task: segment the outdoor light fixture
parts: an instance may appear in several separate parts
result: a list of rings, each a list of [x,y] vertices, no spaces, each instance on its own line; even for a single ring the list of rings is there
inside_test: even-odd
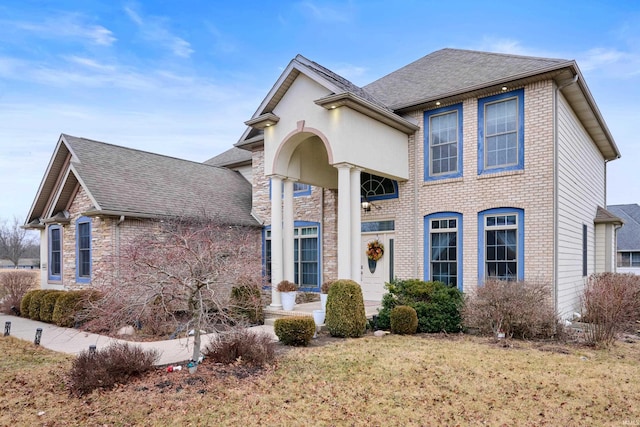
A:
[[[440,100],[439,102],[438,100],[435,104],[436,106],[440,106],[441,104]]]
[[[361,199],[361,206],[364,212],[370,212],[372,207],[374,207],[377,209],[381,209],[381,207],[376,205],[369,201],[368,200],[364,195]]]
[[[509,89],[505,86],[504,86],[500,89],[503,91],[507,91]]]

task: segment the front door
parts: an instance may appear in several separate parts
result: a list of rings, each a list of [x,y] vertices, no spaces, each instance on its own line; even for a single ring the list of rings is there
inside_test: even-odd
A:
[[[373,233],[371,234],[363,234],[361,238],[361,282],[364,300],[377,301],[381,301],[383,294],[387,292],[384,287],[385,283],[390,281],[392,276],[393,240],[393,233]],[[376,262],[370,262],[366,253],[369,242],[378,241],[382,244],[384,250],[381,258]]]

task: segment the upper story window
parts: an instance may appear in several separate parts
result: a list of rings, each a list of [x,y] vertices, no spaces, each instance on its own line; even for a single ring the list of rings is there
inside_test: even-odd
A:
[[[62,260],[62,227],[59,225],[51,225],[48,231],[49,263],[48,276],[49,280],[57,281],[61,280]]]
[[[298,182],[294,180],[293,187],[293,193],[294,197],[300,197],[307,196],[311,195],[312,187],[311,185]],[[269,180],[269,198],[271,198],[271,180]],[[284,181],[282,184],[282,197],[284,197]]]
[[[76,282],[89,282],[91,277],[91,219],[87,217],[80,217],[76,223]]]
[[[431,180],[456,177],[462,176],[462,144],[463,140],[462,127],[462,103],[454,106],[445,107],[425,112],[425,166],[424,177],[426,181]]]
[[[485,211],[479,213],[479,273],[480,284],[486,278],[492,277],[509,280],[524,280],[524,213],[523,209],[507,208],[499,208]]]
[[[361,174],[361,197],[370,201],[373,200],[380,200],[385,199],[398,198],[398,189],[396,181],[383,177],[363,172]]]
[[[523,169],[524,165],[524,90],[520,89],[508,92],[478,100],[478,135],[479,139],[478,174]]]

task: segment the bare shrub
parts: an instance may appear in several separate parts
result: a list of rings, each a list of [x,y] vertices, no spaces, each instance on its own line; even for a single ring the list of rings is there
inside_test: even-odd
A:
[[[136,325],[155,336],[194,330],[193,360],[199,360],[201,343],[201,331],[212,332],[224,332],[238,323],[238,317],[230,305],[231,287],[238,276],[260,277],[260,260],[256,237],[259,230],[254,227],[232,226],[212,219],[202,218],[172,220],[158,221],[148,234],[141,235],[122,250],[121,256],[113,260],[116,273],[96,278],[93,285],[104,296],[94,303],[88,312],[92,319],[85,326],[97,332],[108,328],[113,332],[125,325]]]
[[[501,331],[508,337],[524,338],[548,338],[556,336],[561,332],[561,325],[552,303],[550,286],[544,282],[534,281],[511,281],[490,279],[476,289],[475,294],[467,296],[462,313],[465,327],[475,329],[482,334],[494,335]]]
[[[38,272],[13,270],[0,273],[0,312],[7,314],[19,314],[21,301],[26,292],[36,287],[38,283]]]
[[[159,358],[158,350],[143,350],[138,346],[131,346],[126,343],[114,343],[107,347],[97,351],[93,354],[87,350],[81,352],[73,363],[69,375],[69,388],[71,393],[79,397],[89,393],[97,388],[110,389],[116,384],[124,384],[132,377],[137,376],[152,369],[154,364]]]
[[[262,332],[256,332],[246,329],[239,329],[228,333],[221,334],[219,340],[208,345],[204,352],[206,356],[215,362],[220,363],[228,364],[236,362],[240,362],[257,366],[272,363],[275,358],[275,343],[269,334]]]
[[[627,331],[632,331],[640,317],[640,276],[632,274],[609,273],[593,274],[589,280],[582,297],[583,309],[583,321],[590,324],[585,330],[585,338],[589,344],[609,346],[615,339],[617,334]]]

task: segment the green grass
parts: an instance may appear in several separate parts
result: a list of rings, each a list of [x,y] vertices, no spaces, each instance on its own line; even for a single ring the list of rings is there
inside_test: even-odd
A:
[[[305,426],[312,425],[407,425],[444,426],[448,425],[543,426],[621,425],[640,422],[640,348],[640,344],[620,343],[608,350],[514,341],[511,346],[503,347],[490,340],[466,336],[392,336],[382,338],[365,338],[335,341],[325,345],[291,349],[281,356],[277,365],[255,375],[239,378],[233,368],[204,363],[191,377],[186,371],[171,373],[159,370],[147,377],[109,391],[97,391],[82,399],[70,397],[64,390],[64,372],[70,365],[69,359],[16,340],[0,339],[0,353],[4,355],[0,372],[0,425],[269,425]],[[6,352],[11,347],[23,347]]]

